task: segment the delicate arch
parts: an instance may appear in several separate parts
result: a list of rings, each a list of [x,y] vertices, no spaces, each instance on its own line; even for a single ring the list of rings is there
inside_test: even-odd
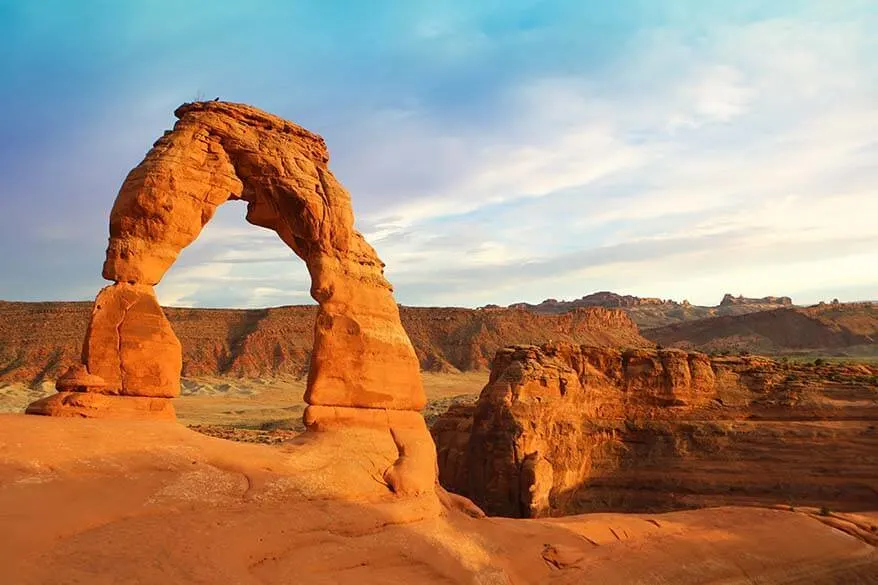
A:
[[[167,413],[168,399],[179,394],[181,349],[152,291],[183,249],[194,241],[220,205],[232,198],[247,201],[247,221],[272,230],[305,262],[312,280],[311,295],[319,304],[306,395],[312,422],[321,416],[347,420],[338,408],[420,410],[425,402],[416,355],[401,323],[390,285],[383,275],[383,263],[355,227],[349,195],[328,169],[328,152],[322,138],[292,123],[249,106],[224,102],[187,103],[174,112],[180,121],[157,141],[142,162],[126,177],[110,214],[110,236],[102,276],[113,283],[98,294],[84,345],[82,367],[59,381],[59,390],[136,398],[151,401],[136,409]],[[62,400],[55,397],[54,406],[61,413]],[[67,396],[68,408],[78,398]],[[53,409],[43,406],[43,415]]]

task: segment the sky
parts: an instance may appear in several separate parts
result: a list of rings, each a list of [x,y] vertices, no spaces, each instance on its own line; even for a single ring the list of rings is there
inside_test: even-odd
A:
[[[878,299],[878,34],[878,0],[749,1],[679,0],[298,0],[0,0],[0,300],[87,300],[106,284],[100,275],[108,235],[107,216],[123,179],[174,120],[173,111],[181,102],[215,98],[253,104],[324,135],[331,153],[330,168],[351,193],[359,229],[380,254],[400,304],[463,307],[574,298],[599,290],[716,305],[726,292],[748,296],[789,295],[798,303]],[[272,232],[246,224],[242,202],[229,202],[181,256],[156,289],[163,305],[257,307],[311,302],[305,266]]]

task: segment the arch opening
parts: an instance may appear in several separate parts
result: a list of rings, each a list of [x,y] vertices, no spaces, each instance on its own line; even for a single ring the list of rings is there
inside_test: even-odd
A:
[[[310,276],[304,263],[278,236],[273,230],[255,227],[245,220],[247,201],[230,199],[220,206],[194,242],[182,250],[173,266],[155,287],[155,291],[163,307],[223,309],[261,309],[289,305],[316,305],[310,295]],[[185,357],[188,349],[186,341],[181,338]],[[184,357],[184,377],[187,369]]]

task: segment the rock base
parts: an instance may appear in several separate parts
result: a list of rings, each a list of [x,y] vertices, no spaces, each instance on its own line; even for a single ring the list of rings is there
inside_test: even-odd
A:
[[[63,391],[31,403],[26,410],[26,414],[60,417],[95,418],[125,420],[176,420],[176,415],[171,399],[133,396],[122,396],[85,392],[75,392]]]
[[[436,449],[423,417],[418,411],[357,408],[309,405],[304,414],[304,423],[310,432],[346,431],[350,429],[386,429],[392,439],[398,454],[396,461],[384,471],[383,477],[389,488],[398,495],[415,496],[433,492],[437,485],[437,474]]]
[[[425,420],[419,412],[408,410],[400,410],[313,405],[309,405],[306,409],[303,417],[303,421],[308,430],[320,432],[349,427],[372,428],[381,429],[392,428],[396,429],[427,430]]]

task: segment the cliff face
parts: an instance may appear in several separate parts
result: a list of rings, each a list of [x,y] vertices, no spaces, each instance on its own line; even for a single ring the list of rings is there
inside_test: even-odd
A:
[[[562,315],[537,315],[524,311],[401,307],[401,320],[413,344],[422,369],[433,371],[477,370],[488,368],[491,358],[498,349],[512,342],[542,343],[552,340],[583,344],[634,347],[651,345],[639,332],[631,320],[621,311],[598,308],[578,311]],[[189,377],[209,375],[248,377],[300,376],[306,373],[311,351],[317,306],[290,306],[254,310],[165,308],[164,311],[183,347],[183,375]],[[72,363],[78,362],[92,302],[50,303],[0,302],[0,382],[23,382],[34,385],[53,379]]]
[[[537,315],[524,310],[504,309],[414,308],[402,306],[402,322],[415,347],[423,369],[434,371],[488,369],[497,350],[511,343],[543,343],[551,341],[603,346],[636,347],[653,345],[641,336],[636,326],[623,311],[600,308],[582,309],[559,315]]]
[[[704,354],[677,350],[628,350],[554,344],[541,346],[514,346],[497,352],[489,380],[475,406],[453,406],[432,428],[439,455],[440,479],[446,488],[470,497],[489,514],[528,517],[599,511],[653,511],[721,504],[769,503],[826,505],[836,509],[856,509],[878,497],[878,460],[873,456],[878,445],[878,368],[863,366],[793,366],[758,357],[709,357]]]

